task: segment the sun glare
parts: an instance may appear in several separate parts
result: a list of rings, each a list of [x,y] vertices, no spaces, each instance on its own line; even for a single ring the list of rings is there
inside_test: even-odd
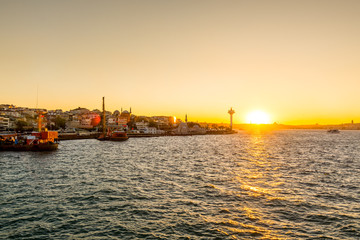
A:
[[[246,118],[247,123],[254,124],[269,124],[270,122],[270,118],[268,114],[264,112],[260,111],[253,111],[248,114]]]

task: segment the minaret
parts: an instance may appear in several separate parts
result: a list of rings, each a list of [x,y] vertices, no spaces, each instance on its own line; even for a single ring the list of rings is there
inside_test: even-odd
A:
[[[232,123],[233,117],[232,117],[235,112],[232,108],[227,112],[230,114],[230,130],[232,130]]]
[[[185,117],[185,122],[187,123],[188,122],[187,117],[187,113]]]

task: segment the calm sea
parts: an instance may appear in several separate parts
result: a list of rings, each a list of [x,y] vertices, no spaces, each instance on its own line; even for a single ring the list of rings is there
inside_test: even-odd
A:
[[[143,138],[132,138],[125,142],[102,142],[95,140],[62,141],[57,151],[49,153],[33,152],[0,152],[0,239],[360,239],[360,131],[343,131],[339,134],[330,134],[325,131],[300,131],[290,130],[261,133],[242,132],[232,135]]]

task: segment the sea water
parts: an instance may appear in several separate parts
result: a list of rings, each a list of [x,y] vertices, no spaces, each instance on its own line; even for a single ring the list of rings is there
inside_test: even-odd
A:
[[[0,239],[360,239],[360,131],[343,131],[339,134],[330,134],[325,131],[286,130],[269,132],[241,132],[230,135],[181,136],[149,138],[132,138],[124,142],[115,142],[91,140],[62,141],[57,152],[0,152]]]

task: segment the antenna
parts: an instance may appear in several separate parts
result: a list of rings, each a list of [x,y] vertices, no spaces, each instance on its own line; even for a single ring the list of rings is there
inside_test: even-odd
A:
[[[37,83],[37,92],[36,105],[36,110],[38,107],[38,91],[39,85]]]

